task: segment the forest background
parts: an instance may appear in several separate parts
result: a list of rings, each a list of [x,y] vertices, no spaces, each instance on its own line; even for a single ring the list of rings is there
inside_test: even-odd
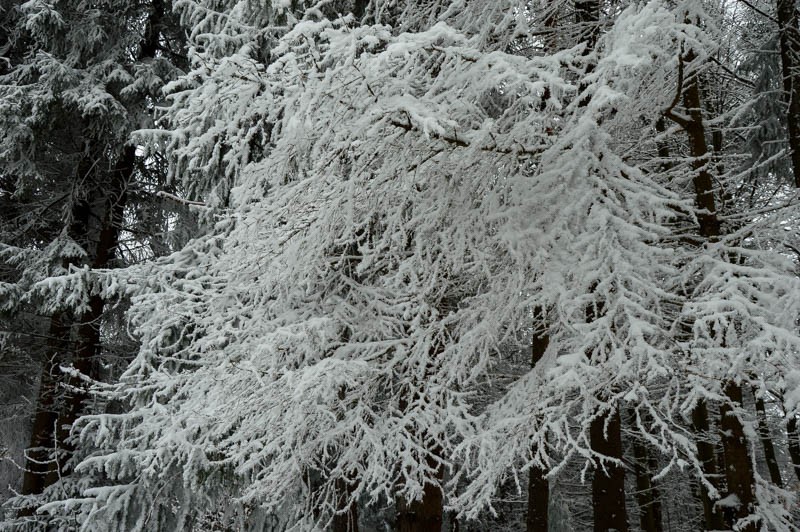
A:
[[[800,240],[800,36],[794,0],[318,0],[0,0],[0,487],[2,530],[168,531],[177,530],[400,530],[646,530],[797,530],[800,469]]]

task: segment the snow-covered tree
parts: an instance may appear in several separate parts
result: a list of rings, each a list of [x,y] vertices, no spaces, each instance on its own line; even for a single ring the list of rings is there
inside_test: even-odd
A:
[[[108,373],[111,364],[102,363],[102,356],[111,354],[114,310],[88,277],[91,269],[112,267],[163,253],[162,237],[156,234],[178,219],[168,220],[162,201],[155,194],[165,181],[159,177],[155,160],[145,161],[129,141],[129,132],[150,123],[151,108],[160,98],[160,87],[179,73],[182,39],[171,25],[169,7],[160,1],[133,5],[124,1],[96,6],[81,2],[31,2],[3,2],[3,55],[0,73],[0,196],[3,205],[0,252],[2,264],[3,358],[24,348],[34,367],[41,369],[27,459],[17,467],[25,467],[21,490],[24,495],[38,495],[65,474],[73,447],[68,438],[69,426],[84,411],[85,391],[78,378],[62,372],[69,366],[95,379]],[[8,509],[12,516],[31,501],[20,498]],[[142,210],[149,212],[147,221],[141,218]]]
[[[634,523],[631,501],[638,501],[642,529],[663,530],[655,493],[696,488],[696,510],[680,527],[792,530],[792,495],[775,475],[763,477],[758,467],[766,410],[757,398],[780,396],[791,421],[798,403],[798,278],[787,248],[795,217],[794,192],[765,160],[787,157],[781,152],[752,156],[765,113],[763,95],[749,91],[739,25],[751,22],[728,6],[694,0],[650,3],[469,1],[271,2],[187,0],[174,5],[190,38],[189,70],[166,87],[169,97],[156,126],[143,127],[133,136],[204,209],[208,232],[167,257],[117,270],[71,271],[104,298],[130,297],[129,328],[140,344],[136,357],[114,383],[94,382],[95,398],[111,407],[85,415],[71,427],[82,459],[71,472],[80,492],[51,497],[38,511],[54,527],[94,530],[175,530],[227,525],[248,530],[354,530],[387,525],[403,531],[439,530],[456,519],[465,528],[498,510],[497,495],[530,474],[528,502],[544,488],[560,496],[558,484],[591,478],[592,527],[596,530],[628,530]],[[571,525],[538,518],[528,515],[528,530]],[[725,74],[737,81],[721,88],[713,82]],[[635,499],[634,485],[652,498]],[[625,478],[630,457],[635,483]]]

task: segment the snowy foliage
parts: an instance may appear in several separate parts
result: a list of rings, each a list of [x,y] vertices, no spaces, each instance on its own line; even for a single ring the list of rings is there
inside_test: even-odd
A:
[[[204,514],[216,512],[246,528],[323,529],[350,507],[381,506],[423,498],[427,485],[441,489],[447,509],[467,520],[491,511],[499,488],[534,467],[555,479],[577,464],[580,474],[620,462],[595,451],[589,432],[594,421],[617,412],[630,413],[626,431],[659,456],[655,479],[687,474],[700,481],[722,505],[733,500],[705,478],[690,418],[699,401],[731,408],[752,447],[757,439],[754,416],[725,393],[730,383],[784,395],[790,415],[800,401],[798,314],[800,279],[780,242],[789,241],[781,225],[797,217],[795,195],[780,182],[780,192],[758,202],[737,186],[760,172],[744,145],[724,145],[705,166],[715,166],[721,233],[710,238],[698,231],[698,166],[681,127],[656,125],[669,112],[680,126],[692,117],[679,98],[687,80],[707,77],[726,31],[700,2],[621,5],[602,14],[600,39],[590,47],[585,26],[545,34],[566,5],[505,2],[369,2],[361,22],[319,4],[186,1],[174,5],[190,35],[191,70],[167,86],[169,96],[158,125],[134,134],[151,151],[166,150],[172,177],[208,203],[213,229],[169,257],[115,271],[68,270],[55,282],[43,275],[30,283],[31,293],[73,309],[82,305],[63,286],[105,298],[130,297],[129,327],[141,348],[117,382],[95,384],[97,400],[123,406],[82,417],[72,428],[82,453],[75,460],[75,497],[52,493],[39,510],[83,530],[168,530],[201,526]],[[550,343],[541,361],[492,397],[486,394],[495,368],[510,365],[509,348],[532,331],[546,332]],[[792,495],[756,475],[756,501],[747,518],[778,530],[790,530]],[[754,133],[743,123],[751,104],[734,99],[709,122],[714,131]],[[73,101],[82,114],[114,108],[93,96],[90,105]],[[61,24],[42,4],[29,24]]]

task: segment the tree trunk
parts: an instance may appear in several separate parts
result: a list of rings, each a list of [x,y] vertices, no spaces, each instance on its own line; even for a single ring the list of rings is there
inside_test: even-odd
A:
[[[779,42],[784,92],[784,99],[787,105],[787,126],[795,188],[800,188],[800,31],[798,27],[798,14],[793,0],[776,0],[776,15],[779,27]],[[787,413],[790,418],[787,423],[788,450],[796,476],[800,481],[800,432],[798,432],[797,420],[794,413]]]
[[[68,347],[68,342],[70,331],[63,313],[57,313],[51,317],[50,324],[48,346],[43,364],[38,393],[38,402],[31,430],[30,447],[26,454],[26,465],[23,477],[22,494],[39,494],[48,486],[54,483],[58,478],[61,459],[53,455],[53,450],[57,448],[56,436],[59,425],[59,387],[60,365],[64,363],[65,351]],[[23,515],[32,515],[25,511]]]
[[[422,500],[408,501],[402,498],[398,498],[397,505],[397,511],[396,528],[397,532],[437,532],[442,530],[443,518],[443,498],[442,493],[438,486],[426,484],[424,488]]]
[[[692,411],[692,419],[693,429],[697,437],[698,459],[701,465],[704,476],[720,493],[722,492],[713,443],[709,441],[710,433],[710,426],[707,406],[705,401],[700,400]],[[714,506],[714,502],[705,486],[700,485],[700,496],[704,512],[704,521],[705,529],[712,530],[719,530],[725,528],[723,516]]]
[[[662,517],[662,511],[659,491],[652,479],[652,473],[657,467],[657,460],[649,453],[645,442],[641,438],[633,437],[632,442],[634,461],[633,466],[636,482],[636,497],[639,508],[640,526],[644,532],[663,532]],[[635,412],[631,415],[635,420]]]
[[[800,481],[800,430],[798,432],[797,419],[794,413],[789,413],[790,418],[787,423],[787,431],[789,452],[795,474]]]
[[[595,532],[606,532],[610,531],[627,532],[628,528],[624,484],[625,471],[623,465],[605,461],[602,466],[598,463],[593,471],[592,490],[592,502]],[[619,412],[615,409],[611,412],[597,417],[592,422],[590,428],[590,438],[592,450],[607,457],[622,461],[623,457],[621,434],[621,424]]]
[[[733,382],[727,382],[724,391],[730,402],[723,403],[720,407],[722,441],[725,458],[725,476],[729,493],[738,499],[738,505],[724,508],[724,512],[730,525],[735,524],[736,520],[745,518],[751,515],[755,501],[754,488],[755,481],[749,449],[743,426],[733,410],[734,406],[742,406],[742,393],[741,386]],[[752,532],[756,532],[759,528],[757,524],[753,523],[737,530]]]
[[[575,0],[575,20],[578,27],[580,41],[587,43],[585,54],[587,54],[595,49],[600,33],[599,19],[600,7],[599,0]],[[592,71],[593,65],[585,72],[588,73]]]
[[[787,113],[786,117],[789,145],[795,186],[800,188],[800,73],[798,69],[800,65],[800,31],[798,31],[798,14],[794,4],[794,0],[776,0],[776,15],[779,27],[779,44],[783,82],[784,98],[787,105]]]
[[[339,494],[339,499],[336,503],[341,511],[347,506],[347,511],[334,516],[331,528],[331,532],[358,532],[358,517],[357,506],[354,504],[350,504],[349,497],[349,486],[341,479],[337,484],[337,490]]]
[[[528,506],[526,521],[526,532],[548,532],[549,482],[545,475],[546,472],[539,468],[533,467],[529,471],[528,496],[527,500]]]
[[[96,359],[100,352],[100,322],[104,308],[104,301],[95,294],[89,301],[89,309],[78,317],[70,317],[65,311],[51,317],[50,345],[47,352],[48,359],[44,365],[31,437],[31,448],[23,480],[23,494],[38,494],[54,483],[65,471],[66,463],[73,449],[69,441],[70,430],[74,422],[83,412],[83,403],[86,397],[79,379],[71,376],[65,379],[66,389],[60,390],[61,373],[60,366],[70,364],[77,370],[91,378],[98,378]],[[129,146],[124,148],[122,155],[110,175],[109,190],[102,205],[103,213],[92,212],[92,207],[87,201],[76,201],[69,233],[74,240],[87,242],[84,246],[90,257],[89,262],[92,268],[108,267],[115,256],[126,197],[125,191],[133,171],[135,159],[135,147]],[[92,243],[90,223],[94,217],[102,220],[96,243]],[[76,260],[67,258],[66,265],[77,264]]]
[[[628,526],[624,484],[625,472],[623,466],[610,462],[597,462],[595,466],[592,482],[592,501],[594,528],[595,532],[604,532],[614,530],[621,532],[627,532]],[[619,411],[615,409],[597,416],[590,424],[590,443],[592,451],[606,457],[622,461],[621,419]],[[599,17],[600,13],[600,0],[575,0],[575,19],[581,41],[587,43],[582,55],[587,56],[595,49],[600,33]],[[577,106],[584,107],[590,102],[590,95],[583,95],[587,88],[585,81],[581,81],[579,88],[579,96],[583,94]],[[594,71],[595,63],[587,58],[587,62],[584,68],[584,77]],[[587,323],[598,318],[594,310],[587,310]]]
[[[526,524],[526,532],[548,532],[549,482],[546,477],[547,471],[534,465],[529,471]],[[549,344],[549,334],[545,332],[538,335],[535,328],[531,344],[531,367],[534,368],[544,355]],[[541,318],[542,311],[537,311],[537,317]],[[532,448],[532,457],[536,450]]]
[[[772,483],[781,488],[784,487],[776,454],[767,418],[764,398],[759,394],[757,390],[753,390],[755,398],[755,403],[758,422],[758,430],[764,453],[766,462]]]
[[[718,240],[722,233],[715,202],[713,180],[709,170],[709,154],[700,96],[699,77],[695,74],[686,79],[682,91],[682,99],[688,118],[678,116],[668,109],[667,116],[682,127],[687,134],[694,172],[693,182],[700,234],[712,242]],[[726,525],[731,528],[736,520],[749,515],[754,499],[753,485],[755,481],[749,454],[749,448],[741,422],[733,411],[732,405],[741,405],[741,387],[733,382],[723,384],[723,389],[728,401],[720,407],[722,440],[725,463],[725,475],[728,485],[729,497],[734,496],[739,502],[738,508],[725,510]],[[708,431],[708,416],[703,403],[698,403],[696,409],[703,409],[692,414],[696,430],[701,433]],[[701,450],[700,441],[698,447],[698,458],[704,466],[707,477],[711,474],[710,468],[713,461],[713,447]],[[693,63],[696,57],[692,50],[679,59],[680,75],[683,79],[684,67]],[[709,501],[703,500],[707,527],[715,518],[713,510],[709,516]],[[739,529],[743,532],[756,531],[756,524]]]

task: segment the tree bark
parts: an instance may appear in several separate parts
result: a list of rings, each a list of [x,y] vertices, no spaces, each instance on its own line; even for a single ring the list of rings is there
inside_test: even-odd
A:
[[[546,477],[547,471],[534,465],[529,471],[526,524],[526,532],[547,532],[549,518],[548,514],[549,502],[549,481]],[[549,344],[549,334],[545,332],[538,335],[535,328],[531,344],[531,367],[534,368],[542,358]],[[537,317],[541,318],[542,311],[537,311]],[[532,448],[532,457],[536,450]]]
[[[771,482],[780,488],[784,487],[779,465],[767,418],[764,398],[759,394],[757,390],[753,390],[758,423],[758,431],[764,453],[767,466],[770,476]]]
[[[26,467],[23,475],[22,494],[38,494],[58,479],[60,459],[52,455],[57,446],[56,436],[59,426],[59,381],[60,371],[59,366],[63,364],[69,336],[69,326],[65,324],[65,317],[63,313],[56,313],[50,320],[48,347],[43,365],[38,394],[38,403],[31,430],[30,447],[26,454]],[[22,515],[32,515],[28,511]]]
[[[526,532],[548,532],[549,482],[545,475],[545,471],[539,468],[532,467],[529,472],[528,495],[527,501],[528,507],[526,518]]]
[[[741,386],[733,382],[727,382],[724,391],[730,402],[723,403],[720,407],[721,422],[720,426],[725,459],[725,476],[729,493],[736,496],[738,502],[737,506],[723,508],[723,512],[727,517],[726,521],[731,525],[735,524],[736,520],[748,517],[752,512],[755,501],[754,486],[755,481],[749,449],[743,426],[733,410],[735,406],[742,404],[742,393]],[[754,523],[739,529],[743,531],[756,532],[759,527]]]
[[[658,488],[652,479],[652,473],[657,467],[657,460],[650,454],[644,441],[634,436],[632,442],[634,461],[633,466],[636,482],[636,497],[639,508],[639,519],[641,529],[645,532],[663,532],[661,501]],[[635,419],[635,413],[632,413],[631,417]]]
[[[794,4],[794,0],[776,0],[776,13],[779,29],[779,44],[783,82],[784,98],[787,108],[786,121],[794,181],[796,187],[800,187],[800,71],[800,31],[798,31],[798,13]]]
[[[628,523],[624,488],[625,470],[621,464],[622,458],[621,419],[619,409],[614,409],[600,414],[590,423],[590,445],[593,452],[612,459],[616,459],[619,463],[605,461],[596,463],[592,481],[592,501],[594,528],[595,532],[605,532],[613,530],[621,532],[628,532]],[[600,0],[575,0],[575,19],[581,41],[587,43],[582,55],[587,56],[595,49],[600,33]],[[583,95],[588,87],[582,80],[579,87],[579,107],[588,106],[591,95]],[[592,72],[595,67],[594,61],[588,58],[584,70],[584,77]],[[587,322],[597,319],[599,312],[594,309],[587,309]]]
[[[687,134],[694,173],[693,182],[700,234],[710,241],[717,241],[723,232],[716,207],[712,177],[709,168],[710,161],[700,95],[699,76],[695,74],[683,80],[684,68],[694,62],[697,56],[690,50],[679,59],[679,76],[685,83],[681,86],[683,103],[688,118],[678,116],[669,109],[666,113],[669,118],[680,125]],[[749,448],[742,424],[732,407],[741,404],[741,386],[732,382],[723,383],[723,391],[728,400],[720,407],[721,419],[722,443],[725,462],[725,474],[729,496],[734,496],[740,503],[734,508],[729,508],[723,513],[728,527],[732,527],[736,520],[750,515],[754,499],[754,477],[749,454]],[[713,446],[703,451],[698,443],[698,458],[706,469],[704,473],[709,477],[711,464],[713,460]],[[707,433],[709,425],[707,411],[692,412],[696,430]],[[713,510],[709,516],[709,501],[703,500],[707,527],[715,518]],[[743,532],[754,532],[757,528],[755,523],[739,529]],[[701,402],[696,408],[705,409],[705,404]]]
[[[598,463],[593,471],[592,492],[592,502],[595,532],[606,532],[610,531],[627,532],[628,528],[624,484],[625,470],[621,464],[606,462],[602,466]],[[622,448],[620,412],[616,409],[611,412],[597,417],[592,422],[590,428],[590,438],[592,450],[607,457],[615,459],[621,462],[623,457]]]
[[[794,413],[788,414],[790,418],[787,422],[788,447],[790,456],[795,474],[800,481],[800,432],[798,429],[797,419]]]
[[[31,448],[23,480],[23,494],[38,494],[54,483],[65,471],[66,463],[73,450],[69,437],[72,424],[83,412],[83,403],[87,396],[79,379],[71,376],[63,380],[66,390],[59,390],[61,378],[60,366],[70,364],[77,370],[91,378],[98,378],[96,359],[100,352],[100,322],[104,309],[104,301],[97,294],[90,297],[88,310],[78,317],[71,317],[65,311],[51,317],[50,347],[43,370],[31,437]],[[110,175],[106,197],[102,204],[103,213],[92,212],[92,206],[86,201],[75,201],[69,233],[74,240],[87,242],[84,246],[90,255],[89,264],[92,268],[103,268],[109,266],[115,256],[126,197],[125,191],[132,174],[135,161],[135,147],[129,146],[123,149],[123,153]],[[92,246],[90,222],[95,216],[102,221],[96,241]],[[75,259],[65,259],[66,265],[76,264]]]
[[[787,126],[795,188],[800,188],[800,30],[798,24],[799,15],[793,0],[776,0],[776,16],[778,20],[779,32],[779,42],[784,94],[784,100],[787,105]],[[786,413],[790,418],[787,423],[788,450],[795,474],[800,481],[800,434],[795,413]]]
[[[350,490],[344,481],[340,480],[337,484],[337,490],[339,494],[339,498],[337,504],[340,510],[348,509],[345,512],[337,514],[334,516],[331,528],[331,532],[358,532],[358,513],[356,504],[350,504],[349,497]]]
[[[710,435],[710,426],[707,406],[705,401],[701,399],[692,411],[692,419],[693,429],[697,437],[697,457],[701,465],[704,476],[714,487],[718,492],[722,492],[714,448],[713,444],[708,439]],[[719,530],[725,528],[723,516],[714,506],[714,502],[705,486],[700,485],[700,497],[703,508],[705,530]]]
[[[442,530],[443,518],[443,496],[439,487],[431,484],[426,484],[423,491],[423,496],[421,500],[409,501],[398,497],[397,506],[396,528],[397,532],[436,532]]]

